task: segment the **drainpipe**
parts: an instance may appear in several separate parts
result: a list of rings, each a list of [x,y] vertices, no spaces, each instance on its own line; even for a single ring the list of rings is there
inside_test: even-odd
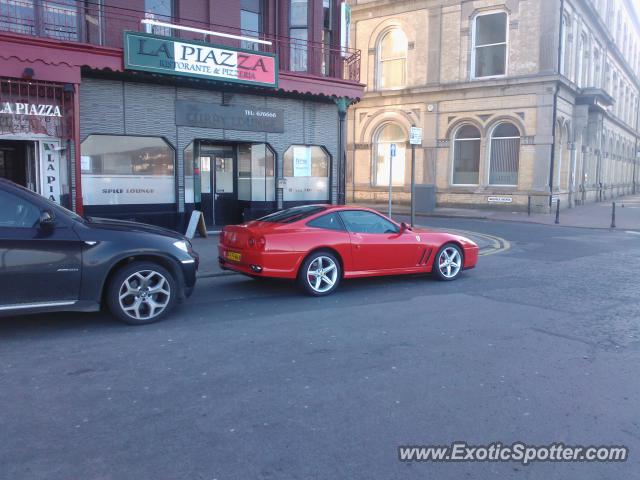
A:
[[[83,215],[84,211],[83,207],[82,190],[81,159],[80,128],[80,107],[79,102],[80,84],[74,84],[73,100],[74,104],[73,115],[73,127],[75,167],[75,210],[79,215]]]
[[[338,109],[339,120],[338,143],[337,176],[337,185],[338,189],[337,202],[340,206],[346,204],[346,165],[345,142],[345,130],[344,125],[348,107],[350,102],[346,97],[341,97],[336,100],[336,102]]]
[[[555,88],[553,106],[553,116],[552,129],[553,143],[550,161],[549,182],[549,207],[551,208],[552,204],[553,188],[553,181],[555,165],[556,135],[557,109],[558,97],[560,86],[560,81],[557,79]],[[562,55],[563,38],[562,37],[562,22],[564,10],[564,0],[560,0],[559,34],[558,54],[557,63],[557,73],[559,77],[561,75]]]
[[[636,118],[635,125],[635,133],[636,137],[634,154],[633,161],[633,170],[632,187],[632,191],[635,196],[637,189],[637,184],[636,177],[638,157],[638,150],[640,147],[638,134],[638,130],[640,127],[640,108],[637,108]],[[636,103],[638,106],[640,103]]]

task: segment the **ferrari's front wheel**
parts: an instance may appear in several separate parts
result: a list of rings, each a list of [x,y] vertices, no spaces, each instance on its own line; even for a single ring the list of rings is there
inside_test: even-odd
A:
[[[305,292],[313,296],[325,296],[331,294],[338,287],[342,275],[340,263],[332,253],[324,251],[320,251],[312,254],[307,257],[303,263],[299,272],[298,281]]]
[[[438,279],[445,281],[455,280],[459,276],[463,269],[463,255],[461,249],[457,246],[453,244],[447,244],[440,248],[434,261],[433,270]]]

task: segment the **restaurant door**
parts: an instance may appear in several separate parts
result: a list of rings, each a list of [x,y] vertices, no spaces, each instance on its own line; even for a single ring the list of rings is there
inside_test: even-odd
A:
[[[201,208],[208,226],[241,223],[241,211],[238,203],[237,186],[237,158],[235,146],[214,144],[202,142],[199,149],[200,155],[199,160],[201,180]]]
[[[38,167],[36,142],[27,141],[0,140],[0,178],[4,178],[23,186],[33,191],[38,191]]]

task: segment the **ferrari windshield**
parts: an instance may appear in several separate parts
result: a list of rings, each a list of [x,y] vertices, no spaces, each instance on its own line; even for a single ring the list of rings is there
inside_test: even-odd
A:
[[[311,206],[302,206],[286,209],[266,216],[259,219],[259,221],[275,223],[292,223],[309,217],[326,209],[324,206],[313,205]]]

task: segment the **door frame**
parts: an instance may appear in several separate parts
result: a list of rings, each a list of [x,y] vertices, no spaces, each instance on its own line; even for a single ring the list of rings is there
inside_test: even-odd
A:
[[[221,152],[224,152],[224,155],[218,155],[222,158],[230,158],[226,155],[229,154],[232,160],[233,190],[233,198],[226,201],[230,201],[235,204],[235,208],[238,209],[238,171],[237,169],[238,165],[237,144],[219,144],[215,146],[220,147]],[[216,202],[218,201],[217,194],[217,174],[215,158],[213,156],[213,165],[211,170],[213,190],[213,213],[214,225],[218,225],[216,215]],[[231,147],[228,150],[227,147]]]
[[[49,140],[53,142],[57,141],[60,145],[61,140],[55,137],[41,136],[27,136],[6,134],[8,135],[0,135],[0,141],[15,142],[23,142],[31,144],[31,145],[26,146],[25,151],[27,155],[25,159],[26,174],[27,178],[27,183],[30,183],[28,172],[32,167],[34,170],[34,174],[33,179],[35,188],[31,189],[28,185],[25,187],[39,194],[42,194],[41,181],[41,174],[42,170],[41,166],[42,152],[41,152],[43,140]],[[32,153],[34,158],[30,158]],[[30,167],[29,162],[33,162]]]
[[[209,177],[209,182],[211,194],[211,204],[212,214],[211,216],[212,226],[218,226],[216,215],[216,169],[215,156],[206,154],[208,148],[229,152],[233,159],[233,192],[236,204],[238,204],[238,150],[237,152],[238,142],[221,141],[205,139],[198,139],[197,142],[198,165],[200,169],[200,174],[202,177],[202,171],[200,161],[204,149],[206,157],[211,157]],[[200,208],[202,209],[202,196]]]

